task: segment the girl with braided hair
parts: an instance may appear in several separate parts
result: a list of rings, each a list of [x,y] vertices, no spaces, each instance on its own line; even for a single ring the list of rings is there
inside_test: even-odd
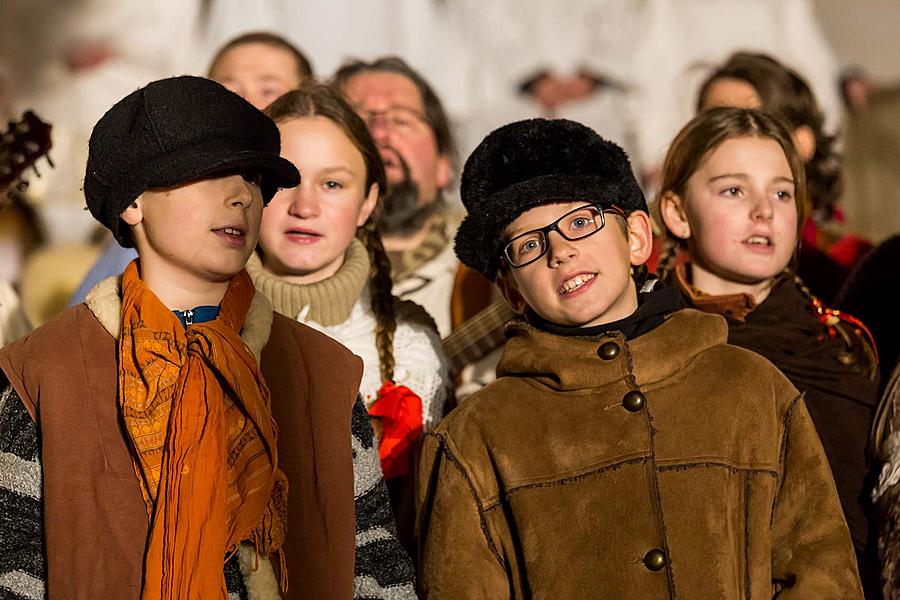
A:
[[[247,267],[256,285],[273,304],[276,311],[314,327],[335,338],[364,360],[364,373],[360,391],[374,424],[381,463],[397,516],[402,541],[411,547],[413,525],[412,498],[415,450],[422,432],[431,428],[438,422],[451,387],[447,366],[432,319],[419,306],[391,295],[390,263],[382,245],[378,227],[381,195],[387,186],[381,158],[365,124],[334,87],[318,84],[284,94],[265,110],[278,125],[282,138],[282,155],[292,161],[301,172],[301,185],[295,190],[285,190],[276,195],[264,213],[258,250]]]
[[[838,205],[843,189],[843,158],[837,149],[838,136],[826,132],[824,115],[811,88],[803,78],[785,65],[765,54],[737,52],[709,75],[700,88],[696,107],[698,111],[721,106],[760,108],[777,116],[787,125],[804,167],[810,211],[801,229],[802,247],[798,254],[797,270],[812,290],[827,303],[833,301],[851,267],[872,247],[869,242],[846,231],[844,215]]]
[[[690,307],[725,316],[729,326],[729,343],[752,350],[771,360],[805,396],[806,402],[829,461],[856,551],[863,583],[870,595],[877,591],[878,569],[872,547],[867,458],[867,438],[877,400],[877,359],[865,326],[850,316],[828,308],[808,290],[795,273],[799,231],[807,210],[805,172],[788,130],[773,116],[755,109],[715,108],[698,114],[675,138],[664,161],[658,206],[667,239],[658,268],[659,277],[681,290],[684,302]]]

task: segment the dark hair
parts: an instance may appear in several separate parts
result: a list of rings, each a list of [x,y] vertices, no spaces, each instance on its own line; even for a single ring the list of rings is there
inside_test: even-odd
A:
[[[436,93],[424,78],[401,58],[394,56],[378,58],[370,63],[357,59],[346,62],[338,68],[333,77],[333,83],[343,90],[350,79],[362,73],[377,72],[395,73],[404,76],[414,84],[420,93],[425,112],[425,118],[434,132],[439,153],[446,155],[455,166],[457,160],[455,144],[449,120],[440,100]]]
[[[719,107],[702,112],[693,118],[677,135],[670,146],[663,164],[657,200],[658,208],[667,193],[677,194],[686,202],[687,185],[691,177],[715,149],[728,139],[747,137],[767,138],[776,141],[784,152],[794,179],[795,192],[794,197],[798,214],[798,231],[809,211],[806,187],[804,166],[794,146],[791,134],[785,127],[782,120],[761,110]],[[660,279],[664,279],[672,267],[684,241],[673,236],[660,217],[666,239],[657,270]]]
[[[263,111],[277,123],[303,117],[320,116],[328,119],[340,128],[361,154],[366,166],[366,191],[373,185],[378,185],[379,199],[375,209],[364,224],[357,229],[357,237],[366,247],[371,263],[370,277],[372,282],[371,307],[376,318],[376,342],[379,358],[381,376],[383,381],[393,380],[395,364],[393,342],[396,329],[396,314],[392,286],[390,262],[382,244],[379,228],[382,195],[386,189],[386,176],[380,154],[364,122],[334,86],[322,84],[312,84],[284,94]]]
[[[785,120],[792,131],[805,125],[813,132],[816,146],[814,154],[805,166],[808,192],[813,206],[814,218],[826,220],[832,217],[835,205],[843,190],[842,167],[842,158],[835,148],[836,136],[826,135],[824,131],[824,116],[808,83],[794,71],[767,55],[743,52],[734,54],[704,81],[697,99],[697,111],[701,110],[710,89],[716,81],[727,78],[740,80],[752,86],[761,99],[763,109]]]
[[[312,67],[308,59],[298,48],[282,37],[268,32],[251,32],[239,36],[231,40],[219,49],[210,63],[208,73],[210,77],[217,64],[228,51],[238,46],[255,43],[262,44],[284,50],[291,54],[296,62],[298,79],[301,83],[313,78],[314,74]]]

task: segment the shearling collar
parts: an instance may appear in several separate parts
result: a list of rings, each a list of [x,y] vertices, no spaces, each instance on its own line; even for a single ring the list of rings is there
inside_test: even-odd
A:
[[[101,324],[115,339],[119,339],[121,327],[121,276],[112,276],[98,283],[86,296],[85,303]],[[273,320],[273,310],[269,302],[262,294],[257,291],[253,298],[240,334],[242,339],[259,362],[262,350],[268,340]]]
[[[505,376],[529,377],[550,388],[562,391],[595,389],[632,376],[638,385],[643,386],[664,380],[681,370],[696,356],[714,346],[727,343],[728,328],[724,318],[690,309],[683,309],[670,314],[664,323],[647,333],[628,341],[621,332],[615,331],[592,337],[565,337],[542,331],[521,321],[516,321],[507,328],[509,339],[497,369],[498,378]],[[605,360],[598,355],[599,347],[608,342],[614,342],[619,347],[620,353],[612,360]]]

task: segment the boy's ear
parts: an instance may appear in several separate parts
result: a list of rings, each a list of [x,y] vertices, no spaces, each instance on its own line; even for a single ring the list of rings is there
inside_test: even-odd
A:
[[[520,314],[524,314],[527,307],[527,303],[519,292],[510,274],[506,272],[502,272],[497,275],[495,282],[503,296],[516,313]]]
[[[627,242],[629,247],[630,259],[632,265],[636,266],[644,264],[649,258],[651,254],[653,245],[653,238],[652,227],[648,213],[641,210],[631,212],[627,217],[626,221],[628,233],[627,238]]]
[[[141,203],[142,205],[141,196],[139,196],[124,210],[120,216],[121,219],[130,226],[136,226],[142,221],[143,217]]]
[[[685,240],[691,237],[691,230],[682,198],[678,195],[670,191],[666,191],[661,197],[659,203],[660,216],[663,222],[664,227],[676,238]]]
[[[361,206],[356,225],[358,227],[362,227],[366,222],[376,207],[380,191],[377,183],[373,183],[370,188]]]

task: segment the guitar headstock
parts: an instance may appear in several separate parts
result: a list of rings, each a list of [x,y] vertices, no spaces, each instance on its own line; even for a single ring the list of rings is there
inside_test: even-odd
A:
[[[25,170],[33,166],[39,158],[47,154],[52,145],[50,134],[51,126],[43,121],[30,111],[26,111],[20,121],[9,123],[9,127],[0,137],[0,194],[20,177]]]

